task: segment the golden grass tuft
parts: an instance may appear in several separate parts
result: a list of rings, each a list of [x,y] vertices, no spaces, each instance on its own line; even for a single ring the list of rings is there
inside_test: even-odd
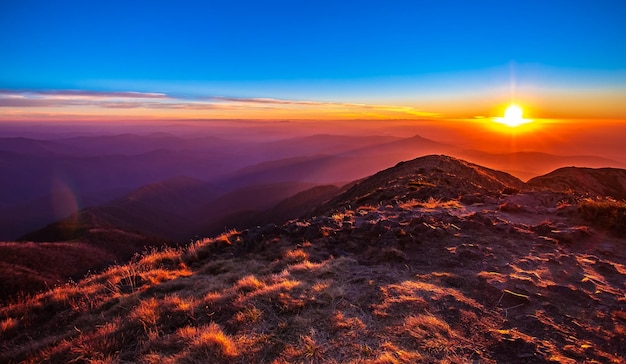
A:
[[[181,250],[170,247],[167,247],[161,250],[153,249],[144,254],[138,262],[140,264],[148,268],[161,268],[170,269],[183,268],[184,264],[181,258]]]
[[[146,272],[141,274],[141,278],[147,282],[149,286],[157,285],[165,282],[174,280],[181,277],[187,277],[193,274],[190,270],[186,269],[175,270],[171,270],[159,268],[155,268],[157,269],[152,269]]]
[[[199,327],[188,326],[179,329],[177,333],[184,341],[189,343],[187,350],[186,360],[182,362],[198,362],[207,361],[212,359],[217,359],[224,360],[230,358],[234,358],[240,354],[233,340],[223,332],[219,325],[215,323],[209,323],[211,324]]]
[[[192,297],[181,297],[177,294],[172,294],[163,298],[162,306],[169,308],[175,312],[183,312],[193,316],[195,308],[198,304],[198,300]]]
[[[462,206],[460,202],[456,200],[441,201],[441,199],[437,199],[430,197],[425,201],[420,201],[413,199],[399,204],[398,206],[403,209],[407,209],[408,210],[416,208],[423,208],[428,210],[441,209],[452,209],[461,208]]]
[[[265,284],[257,279],[254,275],[249,275],[244,277],[237,281],[236,286],[239,291],[247,292],[251,292],[256,291],[265,287]]]
[[[333,326],[336,330],[347,331],[358,331],[366,329],[366,325],[362,321],[362,320],[357,317],[346,317],[342,311],[336,311],[333,316],[331,322]]]
[[[390,342],[385,342],[380,346],[383,351],[372,363],[377,364],[385,364],[416,363],[425,362],[422,357],[418,352],[404,350]]]
[[[440,318],[430,314],[421,314],[417,315],[409,315],[404,321],[402,329],[412,337],[418,340],[431,337],[449,338],[451,335],[451,330],[448,324]]]
[[[308,260],[309,256],[306,252],[301,249],[294,249],[296,250],[291,250],[287,252],[284,256],[283,260],[288,264],[292,264],[301,263],[307,260]]]
[[[19,323],[17,319],[10,317],[9,317],[4,320],[0,322],[0,333],[5,334],[18,327],[18,323]]]
[[[140,301],[138,306],[132,311],[130,315],[130,319],[140,322],[146,329],[156,325],[160,316],[160,302],[154,298],[149,299]]]
[[[288,345],[283,352],[283,357],[285,361],[289,363],[298,362],[323,362],[322,348],[314,339],[311,334],[307,335],[300,335],[298,344],[292,345]]]
[[[239,235],[242,233],[236,229],[232,229],[219,235],[214,238],[214,242],[224,242],[228,244],[231,244],[235,242],[239,241]]]
[[[205,238],[193,241],[184,249],[181,259],[185,264],[191,264],[198,261],[203,260],[208,257],[217,249],[224,246],[228,246],[241,241],[240,231],[235,230],[231,230],[226,232],[225,232],[220,235],[213,238]]]
[[[291,265],[289,268],[292,273],[311,273],[315,271],[321,267],[323,263],[313,263],[307,260],[300,263]]]

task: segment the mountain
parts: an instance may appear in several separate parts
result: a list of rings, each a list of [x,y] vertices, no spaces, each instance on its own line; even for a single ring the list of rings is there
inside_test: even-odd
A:
[[[194,231],[195,235],[211,235],[218,234],[228,229],[246,227],[245,223],[254,224],[260,223],[254,216],[284,200],[315,187],[317,185],[305,182],[289,181],[243,187],[232,192],[225,194],[193,211],[189,218],[198,222]]]
[[[229,157],[217,153],[209,155],[194,152],[159,150],[136,155],[73,156],[46,155],[44,156],[20,154],[12,152],[0,152],[0,164],[3,168],[3,172],[0,176],[0,210],[9,211],[23,209],[30,201],[45,198],[69,191],[76,199],[76,205],[73,212],[81,208],[88,207],[82,202],[100,199],[103,191],[119,191],[128,192],[143,185],[182,175],[200,179],[212,179],[222,173],[237,169],[238,165]],[[40,205],[43,210],[34,220],[38,220],[40,216],[55,216],[52,206]],[[24,226],[32,226],[34,221],[23,221]],[[111,197],[122,197],[118,195]]]
[[[100,233],[102,229],[109,231],[119,231],[172,242],[186,242],[191,238],[200,234],[215,234],[223,231],[232,220],[223,218],[228,215],[252,210],[259,212],[269,208],[286,198],[314,186],[310,183],[292,181],[243,187],[230,192],[226,192],[210,183],[187,177],[177,177],[140,187],[123,197],[98,206],[89,207],[56,222],[22,236],[19,240],[44,242],[88,239],[92,231]]]
[[[254,154],[262,154],[268,160],[284,159],[287,156],[293,155],[302,156],[311,156],[318,155],[322,153],[328,155],[335,155],[348,152],[357,149],[369,148],[395,141],[401,140],[403,138],[388,136],[359,136],[319,134],[309,136],[284,139],[259,144],[254,147]]]
[[[12,240],[35,229],[68,216],[84,208],[98,206],[119,198],[142,186],[181,176],[207,181],[226,192],[249,186],[297,181],[319,185],[340,183],[360,179],[392,166],[401,160],[409,160],[425,154],[445,154],[511,173],[519,178],[528,179],[563,166],[580,165],[591,167],[626,167],[622,162],[593,156],[559,156],[535,152],[524,152],[505,154],[492,154],[434,141],[417,135],[407,138],[384,136],[357,136],[321,134],[302,137],[279,138],[279,134],[257,138],[237,136],[227,139],[196,131],[187,135],[177,135],[161,132],[150,132],[147,128],[141,133],[88,134],[70,137],[50,136],[45,139],[17,137],[0,137],[0,215],[0,221],[6,221],[0,228],[0,239]]]
[[[143,186],[133,191],[124,197],[125,201],[140,203],[149,208],[156,210],[168,211],[183,216],[187,213],[186,212],[197,207],[199,203],[215,199],[223,193],[222,189],[204,181],[184,176],[180,176]]]
[[[213,219],[209,225],[210,228],[204,230],[205,235],[211,236],[232,229],[244,229],[251,226],[263,226],[269,224],[278,224],[310,214],[322,203],[337,195],[343,189],[334,185],[324,185],[320,186],[316,186],[298,193],[281,201],[274,206],[267,209],[243,209],[238,211],[221,214]]]
[[[46,241],[63,241],[86,237],[94,228],[98,231],[103,228],[131,232],[167,240],[173,239],[181,232],[185,232],[189,230],[188,212],[199,205],[220,195],[219,189],[206,182],[187,177],[173,178],[143,186],[129,193],[125,196],[99,206],[95,206],[84,209],[66,218],[23,236],[19,240]],[[80,229],[72,228],[68,231],[65,227],[74,226],[76,222],[81,225]]]
[[[414,159],[409,162],[401,162],[392,168],[381,171],[368,178],[356,183],[351,189],[329,202],[331,208],[341,205],[366,203],[373,204],[385,204],[400,199],[405,200],[431,198],[448,200],[461,198],[466,195],[479,194],[483,195],[500,192],[504,190],[523,190],[528,188],[522,181],[511,175],[454,158],[442,155],[430,155]]]
[[[350,137],[332,138],[328,136],[318,136],[312,139],[298,140],[304,142],[305,149],[309,148],[311,143],[323,138],[325,142],[316,149],[317,153],[266,161],[243,168],[233,173],[225,175],[223,179],[219,179],[217,183],[230,186],[242,186],[249,185],[251,180],[257,183],[271,183],[294,180],[298,180],[321,184],[335,183],[339,181],[349,181],[363,178],[395,164],[399,160],[411,159],[419,155],[453,149],[446,145],[417,136],[403,139],[389,141],[385,139],[369,138],[356,138],[355,144],[344,144],[341,149],[335,144],[343,141],[350,143],[355,139]],[[345,150],[337,154],[330,154],[334,145],[334,151]],[[383,142],[379,144],[369,144],[378,140]],[[330,150],[324,149],[328,145]],[[330,144],[329,139],[335,142]]]
[[[598,168],[598,169],[574,167],[560,168],[548,174],[530,179],[527,184],[535,187],[548,189],[556,191],[570,191],[591,196],[591,197],[602,196],[608,196],[617,199],[626,199],[626,170],[613,168]]]
[[[80,150],[55,141],[34,139],[22,137],[6,137],[4,138],[0,138],[0,151],[16,153],[16,154],[33,155],[65,154],[72,154],[82,151]]]
[[[13,204],[0,210],[0,237],[7,239],[16,239],[20,236],[46,225],[64,218],[71,215],[84,206],[97,206],[105,204],[129,192],[126,188],[116,188],[108,190],[94,191],[86,193],[76,192],[65,186],[60,183],[54,191],[43,196]]]
[[[463,362],[502,363],[599,362],[618,363],[626,361],[626,315],[624,307],[626,272],[626,237],[586,219],[584,204],[595,203],[598,209],[620,209],[625,201],[585,199],[577,193],[533,187],[506,173],[446,156],[428,156],[401,163],[350,185],[324,203],[305,218],[226,232],[183,246],[148,252],[123,265],[117,265],[85,279],[0,306],[1,362],[213,362],[236,363],[263,362]],[[619,178],[624,170],[601,171]],[[581,175],[594,175],[594,170],[580,169]]]
[[[112,263],[123,258],[115,252],[109,251],[89,244],[76,242],[38,243],[8,242],[0,242],[0,278],[0,302],[10,299],[15,299],[20,295],[27,295],[67,283],[68,279],[81,280],[87,272],[102,270]]]
[[[93,156],[110,154],[113,149],[117,154],[129,155],[136,155],[150,152],[156,150],[185,151],[210,152],[217,152],[231,145],[231,141],[212,136],[200,136],[184,138],[170,134],[161,132],[142,135],[127,133],[122,134],[81,136],[68,138],[57,139],[53,141],[80,151],[82,155],[86,155]]]
[[[558,168],[575,165],[598,168],[610,166],[617,167],[626,168],[626,164],[615,160],[594,156],[576,155],[566,156],[537,152],[519,152],[503,154],[494,154],[473,150],[467,150],[460,153],[459,156],[479,164],[488,166],[495,169],[506,171],[526,180],[541,175],[548,173]]]
[[[363,164],[357,160],[331,156],[319,156],[323,153],[340,153],[349,150],[388,142],[399,138],[381,136],[361,137],[322,135],[277,140],[269,142],[251,141],[233,141],[206,135],[176,136],[165,133],[154,133],[143,135],[126,133],[109,135],[87,135],[49,140],[18,137],[0,138],[0,162],[3,172],[0,176],[0,218],[6,222],[0,229],[0,239],[14,239],[43,225],[51,223],[87,207],[100,205],[108,201],[118,198],[142,186],[178,176],[184,176],[211,181],[218,187],[233,190],[241,187],[299,180],[312,183],[332,183],[360,178],[393,164],[393,162]]]
[[[288,220],[310,215],[315,209],[323,203],[339,194],[343,189],[334,185],[322,185],[303,191],[285,199],[273,207],[262,212],[256,218],[256,224],[282,223]],[[248,226],[253,226],[249,224]]]

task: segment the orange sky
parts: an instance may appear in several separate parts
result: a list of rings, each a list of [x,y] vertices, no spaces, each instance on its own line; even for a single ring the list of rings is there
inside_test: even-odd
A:
[[[456,145],[500,153],[528,150],[544,151],[559,154],[597,154],[623,160],[626,153],[622,141],[626,133],[626,117],[620,117],[624,112],[623,95],[619,92],[610,93],[604,92],[590,93],[585,101],[582,94],[545,92],[532,96],[526,92],[517,92],[515,100],[524,110],[524,117],[534,121],[514,129],[494,122],[494,118],[502,116],[511,98],[500,91],[461,99],[452,94],[447,102],[441,96],[413,103],[421,105],[398,102],[363,103],[351,102],[333,102],[263,98],[233,98],[223,97],[189,98],[175,97],[160,93],[66,91],[39,91],[21,92],[0,90],[0,122],[47,122],[102,123],[121,124],[143,122],[165,123],[188,120],[256,120],[258,126],[265,122],[274,127],[273,121],[291,121],[279,125],[285,134],[386,134],[400,136],[418,135]],[[240,124],[233,122],[233,128]]]

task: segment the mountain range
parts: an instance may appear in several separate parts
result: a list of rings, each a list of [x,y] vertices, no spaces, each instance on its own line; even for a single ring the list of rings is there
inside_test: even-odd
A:
[[[0,240],[13,240],[87,208],[100,208],[109,209],[134,193],[161,185],[167,189],[176,188],[175,178],[189,178],[206,185],[203,189],[212,189],[216,196],[194,199],[192,190],[188,198],[209,203],[212,197],[223,196],[244,187],[265,186],[280,183],[327,185],[340,185],[362,178],[389,167],[401,160],[408,160],[421,155],[437,153],[467,159],[526,179],[547,173],[559,167],[573,166],[626,168],[626,162],[591,156],[559,156],[536,152],[518,152],[506,154],[495,154],[465,149],[417,136],[406,138],[386,136],[361,136],[319,135],[270,140],[230,140],[218,137],[197,135],[175,135],[162,132],[145,134],[84,135],[69,137],[51,137],[44,138],[8,137],[0,138],[0,163],[3,172],[0,176]],[[180,229],[177,234],[164,234],[171,238],[182,238],[187,229]],[[202,228],[191,232],[191,237],[211,230]],[[253,206],[241,206],[241,209],[257,209]],[[273,203],[287,196],[282,195],[276,197]],[[219,210],[209,213],[223,215]],[[182,187],[181,194],[188,187]]]

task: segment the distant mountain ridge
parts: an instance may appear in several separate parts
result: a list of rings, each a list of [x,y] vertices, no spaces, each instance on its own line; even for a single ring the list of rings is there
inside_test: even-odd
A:
[[[511,173],[525,180],[561,167],[575,165],[590,167],[626,167],[622,162],[594,156],[559,156],[537,152],[522,152],[506,154],[492,154],[438,142],[417,135],[407,138],[384,136],[352,136],[323,134],[266,141],[232,140],[203,135],[178,136],[165,133],[154,133],[143,135],[125,133],[109,135],[94,135],[46,140],[20,137],[0,138],[0,164],[4,167],[0,178],[0,221],[8,222],[0,227],[0,239],[11,240],[86,207],[94,207],[123,196],[138,188],[178,176],[185,176],[211,183],[224,193],[245,187],[294,181],[322,185],[361,179],[394,165],[401,160],[410,160],[422,155],[433,154],[445,154]],[[57,201],[66,197],[75,199],[75,204],[58,205]]]
[[[230,228],[242,228],[249,224],[256,224],[273,222],[280,223],[287,219],[325,211],[319,204],[324,201],[328,208],[336,208],[337,204],[372,203],[382,203],[391,197],[420,199],[431,198],[447,200],[505,191],[527,191],[537,189],[546,189],[558,192],[569,191],[623,199],[626,191],[626,170],[611,168],[598,169],[570,167],[557,170],[544,176],[533,178],[527,184],[510,174],[444,155],[428,155],[395,165],[351,184],[351,188],[339,194],[340,190],[337,186],[318,187],[315,183],[290,181],[268,183],[262,178],[252,179],[262,182],[258,185],[246,186],[226,193],[210,183],[187,177],[178,177],[141,187],[121,198],[103,205],[91,207],[64,220],[23,236],[20,240],[51,241],[63,241],[77,238],[81,235],[60,233],[59,227],[78,221],[86,221],[81,231],[97,228],[99,224],[160,239],[184,241],[196,235],[213,235]],[[84,219],[81,214],[92,217]]]

